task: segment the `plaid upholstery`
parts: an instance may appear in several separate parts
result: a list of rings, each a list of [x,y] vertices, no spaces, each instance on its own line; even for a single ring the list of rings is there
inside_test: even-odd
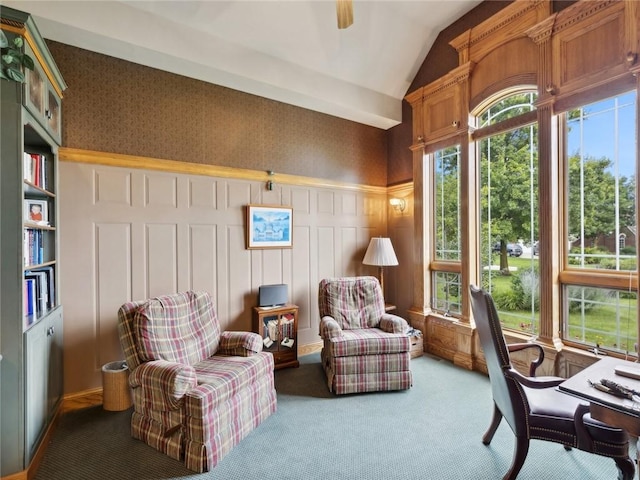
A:
[[[219,326],[209,294],[205,292],[184,292],[176,294],[158,297],[151,299],[139,307],[134,316],[134,326],[137,340],[138,354],[143,361],[164,360],[180,363],[193,364],[211,356],[215,353],[218,347],[220,332]]]
[[[258,380],[220,404],[213,410],[209,404],[212,389],[211,385],[203,385],[189,393],[186,399],[187,429],[186,433],[187,439],[185,447],[185,466],[191,470],[198,471],[206,471],[212,468],[238,443],[265,419],[276,411],[276,393],[270,377],[264,376]],[[264,358],[270,359],[271,371],[273,371],[273,358],[271,354],[263,353]]]
[[[208,292],[184,292],[143,301],[129,302],[121,306],[118,312],[118,329],[120,340],[130,371],[129,382],[133,390],[134,410],[131,422],[131,435],[173,458],[184,461],[188,468],[197,472],[208,471],[235,445],[266,418],[277,409],[273,373],[274,363],[272,353],[262,352],[263,344],[259,335],[249,332],[221,332],[215,311]]]
[[[379,282],[375,277],[363,277],[351,277],[324,279],[319,284],[319,302],[320,316],[331,316],[342,329],[372,328],[378,326],[381,316],[385,312],[383,296]]]
[[[344,330],[342,336],[329,339],[325,342],[325,347],[333,357],[376,355],[392,353],[402,353],[410,351],[410,338],[404,334],[391,334],[378,329]]]
[[[258,334],[251,332],[226,331],[221,333],[219,349],[218,348],[217,354],[222,355],[229,355],[248,356],[262,351],[263,347],[262,338]]]
[[[337,394],[344,394],[361,392],[409,389],[413,383],[410,367],[410,353],[411,343],[407,333],[408,323],[400,317],[385,312],[383,296],[378,280],[374,277],[348,277],[350,278],[326,279],[322,280],[319,285],[320,335],[325,342],[321,354],[323,367],[326,373],[329,389]]]
[[[162,360],[152,361],[141,365],[132,372],[129,377],[129,384],[134,389],[140,386],[144,395],[140,400],[151,408],[162,411],[180,408],[182,399],[186,392],[197,386],[196,371],[193,366],[169,362]]]
[[[256,382],[258,378],[272,373],[273,369],[269,362],[265,360],[265,355],[256,355],[249,357],[225,356],[215,356],[198,363],[194,366],[199,385],[205,384],[214,387],[211,392],[209,401],[213,407],[233,396],[249,385]]]

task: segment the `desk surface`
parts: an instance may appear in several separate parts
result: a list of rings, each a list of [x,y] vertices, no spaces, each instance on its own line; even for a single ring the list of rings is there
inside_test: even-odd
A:
[[[640,364],[611,357],[603,357],[595,363],[562,383],[558,387],[560,391],[588,400],[593,404],[605,406],[609,409],[615,410],[628,416],[640,419],[640,403],[628,399],[617,397],[608,393],[600,391],[590,385],[588,381],[598,382],[602,379],[611,380],[619,384],[635,390],[640,391],[640,381],[616,374],[614,370],[618,365],[623,365],[640,370]]]

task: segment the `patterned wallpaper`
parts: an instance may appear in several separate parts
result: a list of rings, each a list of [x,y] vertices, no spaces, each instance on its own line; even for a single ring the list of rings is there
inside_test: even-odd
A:
[[[48,45],[69,87],[64,93],[63,108],[63,143],[65,147],[258,170],[272,170],[282,173],[378,186],[387,186],[387,135],[383,130],[159,70],[48,40]]]

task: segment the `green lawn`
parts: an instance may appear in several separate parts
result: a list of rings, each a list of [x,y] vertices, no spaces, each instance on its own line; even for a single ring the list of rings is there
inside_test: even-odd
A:
[[[633,352],[637,336],[637,323],[636,306],[637,300],[635,295],[632,299],[621,298],[617,306],[615,298],[606,298],[606,304],[596,306],[585,312],[583,317],[581,312],[571,312],[569,316],[568,340],[595,345],[596,343],[603,347],[615,350]],[[500,310],[500,318],[505,327],[521,331],[531,332],[531,311],[507,311]],[[500,293],[511,290],[512,276],[495,274],[492,279],[492,292],[494,296]],[[509,257],[509,267],[515,267],[519,270],[531,268],[531,259]],[[536,323],[540,312],[535,311]],[[496,256],[494,262],[498,261]]]

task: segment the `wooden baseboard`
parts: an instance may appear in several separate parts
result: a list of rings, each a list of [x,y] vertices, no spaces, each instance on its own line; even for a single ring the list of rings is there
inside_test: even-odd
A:
[[[100,387],[66,395],[63,398],[61,412],[63,414],[68,412],[93,406],[100,405],[103,403],[103,389]]]
[[[323,343],[324,342],[316,342],[316,343],[301,345],[298,349],[298,355],[300,356],[318,352],[322,349]]]

